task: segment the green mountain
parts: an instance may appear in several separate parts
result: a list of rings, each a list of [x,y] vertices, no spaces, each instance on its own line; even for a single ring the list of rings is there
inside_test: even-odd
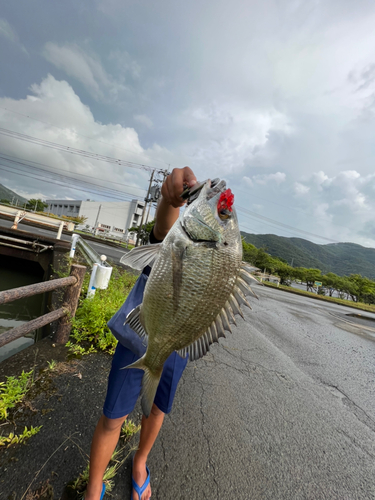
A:
[[[2,199],[9,200],[11,203],[13,198],[13,200],[14,205],[17,201],[17,205],[22,205],[28,201],[28,200],[22,197],[13,191],[0,184],[0,200]]]
[[[258,248],[266,248],[267,253],[274,257],[278,257],[284,259],[295,267],[319,268],[323,273],[332,272],[341,276],[353,274],[360,274],[371,279],[375,279],[375,248],[368,248],[352,243],[338,243],[319,245],[303,239],[282,237],[270,234],[252,234],[241,232],[246,242],[253,244]]]

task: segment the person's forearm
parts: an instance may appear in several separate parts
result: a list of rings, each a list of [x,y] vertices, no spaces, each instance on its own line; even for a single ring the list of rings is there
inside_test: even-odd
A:
[[[156,211],[156,220],[154,228],[154,235],[157,240],[163,240],[177,219],[179,215],[179,207],[176,208],[169,204],[162,197]]]
[[[197,181],[195,175],[189,167],[185,167],[181,169],[175,168],[166,178],[162,186],[161,191],[162,196],[156,212],[156,220],[153,232],[154,236],[157,240],[163,240],[179,216],[179,208],[184,205],[185,201],[180,197],[185,187],[192,187]]]

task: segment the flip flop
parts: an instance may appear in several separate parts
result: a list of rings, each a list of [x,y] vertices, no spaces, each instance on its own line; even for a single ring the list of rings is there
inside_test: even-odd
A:
[[[146,489],[150,482],[150,473],[149,469],[146,464],[146,467],[147,477],[144,483],[141,487],[136,483],[132,475],[132,485],[138,496],[140,500],[143,493]]]
[[[103,484],[102,491],[101,493],[100,500],[103,500],[103,498],[105,494],[106,487],[104,481]]]

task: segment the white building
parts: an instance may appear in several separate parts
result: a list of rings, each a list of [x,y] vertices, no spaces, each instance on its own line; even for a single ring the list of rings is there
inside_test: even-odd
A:
[[[97,232],[105,232],[114,235],[126,237],[129,228],[140,225],[142,216],[142,212],[145,204],[144,200],[133,199],[132,201],[106,202],[99,202],[88,200],[84,201],[80,200],[46,200],[48,207],[44,210],[59,216],[74,216],[72,217],[82,216],[87,218],[84,225],[92,229],[97,228]]]

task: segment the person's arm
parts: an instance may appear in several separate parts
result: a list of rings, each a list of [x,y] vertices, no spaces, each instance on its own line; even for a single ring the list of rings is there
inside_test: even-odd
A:
[[[188,166],[181,169],[175,169],[167,177],[162,186],[161,193],[161,199],[156,212],[156,220],[153,230],[153,234],[156,240],[162,241],[177,219],[179,215],[179,208],[184,205],[185,201],[180,196],[184,189],[184,184],[191,188],[198,181],[192,171]]]

